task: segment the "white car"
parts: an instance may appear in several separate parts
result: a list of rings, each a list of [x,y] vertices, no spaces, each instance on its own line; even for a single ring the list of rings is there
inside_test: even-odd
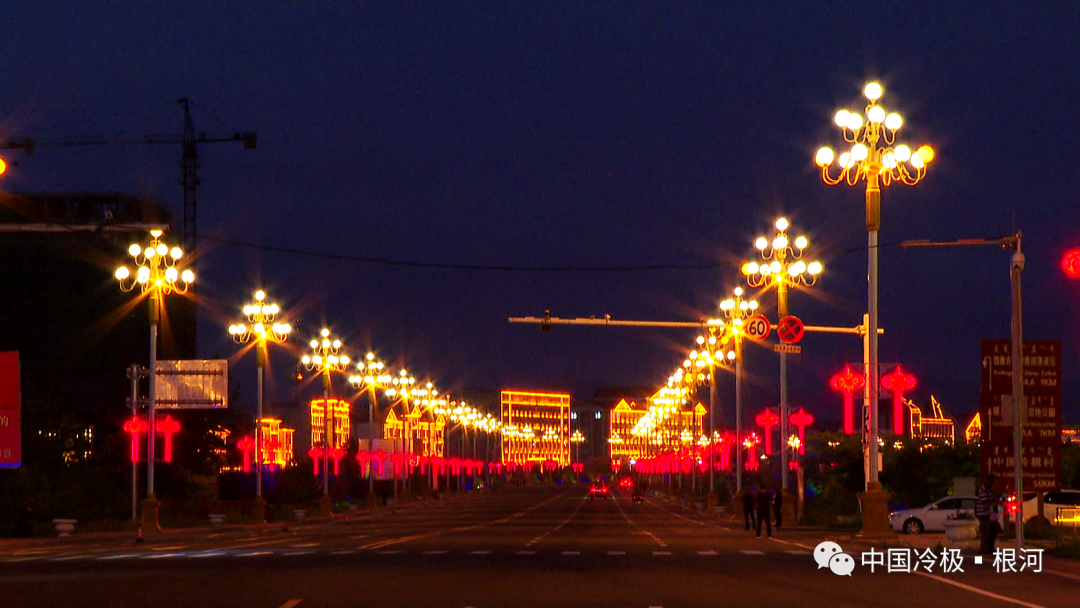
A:
[[[944,532],[944,523],[947,518],[963,513],[974,515],[976,500],[974,496],[950,496],[931,503],[925,507],[898,511],[890,514],[890,523],[893,530],[910,534],[918,534],[924,532]]]
[[[1044,494],[1043,515],[1047,521],[1052,524],[1057,514],[1058,509],[1062,507],[1080,507],[1080,490],[1061,490],[1056,492],[1048,492]],[[1037,516],[1037,498],[1034,492],[1024,492],[1023,515],[1025,524]]]

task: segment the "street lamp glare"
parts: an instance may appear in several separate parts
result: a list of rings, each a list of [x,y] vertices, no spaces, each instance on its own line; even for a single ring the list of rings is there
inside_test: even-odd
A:
[[[848,126],[850,119],[850,113],[847,109],[842,109],[835,114],[834,121],[837,126],[844,128]]]
[[[127,279],[130,275],[130,271],[126,266],[122,266],[117,268],[115,272],[115,276],[117,279],[122,281]]]
[[[781,235],[776,237],[773,242],[773,249],[783,249],[787,247],[788,243],[788,239],[784,236]]]
[[[744,290],[740,287],[736,287],[734,290],[734,295],[738,296],[742,296]]]
[[[766,249],[768,245],[768,240],[764,237],[759,237],[755,242],[755,247],[760,250]]]
[[[880,106],[874,106],[867,112],[867,117],[870,122],[876,123],[880,123],[884,122],[886,114],[885,109]]]
[[[823,269],[822,263],[815,261],[807,265],[807,271],[810,275],[815,276],[821,273]]]
[[[330,334],[330,333],[329,329],[325,328],[323,328],[320,333],[323,338],[327,338]]]
[[[883,88],[879,83],[871,81],[864,88],[864,96],[871,101],[875,101],[881,98],[883,92]]]
[[[852,158],[857,161],[865,160],[868,156],[869,150],[866,145],[859,143],[854,145],[851,151]]]
[[[128,250],[129,255],[133,257],[138,257],[142,252],[142,247],[138,244],[132,244]]]
[[[933,148],[928,145],[923,145],[916,151],[915,155],[924,163],[930,163],[934,159],[935,155]]]
[[[823,167],[830,166],[834,158],[834,151],[829,147],[821,147],[817,152],[815,158],[815,162],[818,166]]]
[[[808,245],[808,239],[804,236],[800,236],[796,238],[794,243],[796,247],[801,250],[806,248]]]
[[[887,115],[884,122],[885,126],[892,131],[895,131],[901,128],[903,121],[902,116],[894,112]]]
[[[855,132],[859,131],[862,127],[863,123],[863,119],[861,115],[853,112],[848,114],[848,127],[851,131]]]
[[[787,219],[783,217],[779,217],[775,222],[775,226],[778,230],[782,232],[787,230],[789,226],[789,223]]]
[[[749,276],[757,273],[759,269],[759,264],[755,262],[748,262],[742,266],[742,274]]]

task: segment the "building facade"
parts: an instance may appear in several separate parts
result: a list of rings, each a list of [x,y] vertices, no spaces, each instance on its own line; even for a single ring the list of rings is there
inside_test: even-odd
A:
[[[314,399],[310,402],[311,422],[311,434],[312,446],[326,446],[325,438],[326,424],[329,409],[329,416],[333,423],[331,439],[332,443],[331,448],[346,449],[348,443],[350,431],[350,423],[349,418],[350,406],[349,402],[333,398],[327,400],[321,399]]]
[[[539,463],[554,461],[560,466],[569,466],[571,459],[569,438],[571,433],[570,427],[571,397],[569,393],[549,393],[509,390],[501,391],[502,448],[502,462]]]
[[[612,411],[609,441],[613,463],[627,465],[640,458],[652,457],[663,452],[691,448],[703,434],[703,421],[708,411],[700,402],[690,408],[677,390],[665,387],[650,395],[644,407],[621,400]]]

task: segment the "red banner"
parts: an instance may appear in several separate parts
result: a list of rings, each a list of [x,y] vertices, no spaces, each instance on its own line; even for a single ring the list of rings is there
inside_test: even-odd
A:
[[[21,466],[21,418],[20,369],[18,352],[0,352],[0,468],[15,468]]]

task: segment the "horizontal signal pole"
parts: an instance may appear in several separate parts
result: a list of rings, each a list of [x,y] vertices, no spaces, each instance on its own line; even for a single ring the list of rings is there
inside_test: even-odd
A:
[[[509,323],[538,324],[543,326],[558,325],[614,326],[635,327],[697,328],[724,324],[722,320],[710,319],[695,322],[685,321],[616,320],[611,319],[608,314],[603,318],[565,318],[545,316],[541,317],[509,317]],[[865,326],[860,325],[853,327],[810,326],[804,326],[804,331],[808,332],[854,334],[860,335],[866,332]],[[877,333],[882,334],[884,330],[879,328]]]

